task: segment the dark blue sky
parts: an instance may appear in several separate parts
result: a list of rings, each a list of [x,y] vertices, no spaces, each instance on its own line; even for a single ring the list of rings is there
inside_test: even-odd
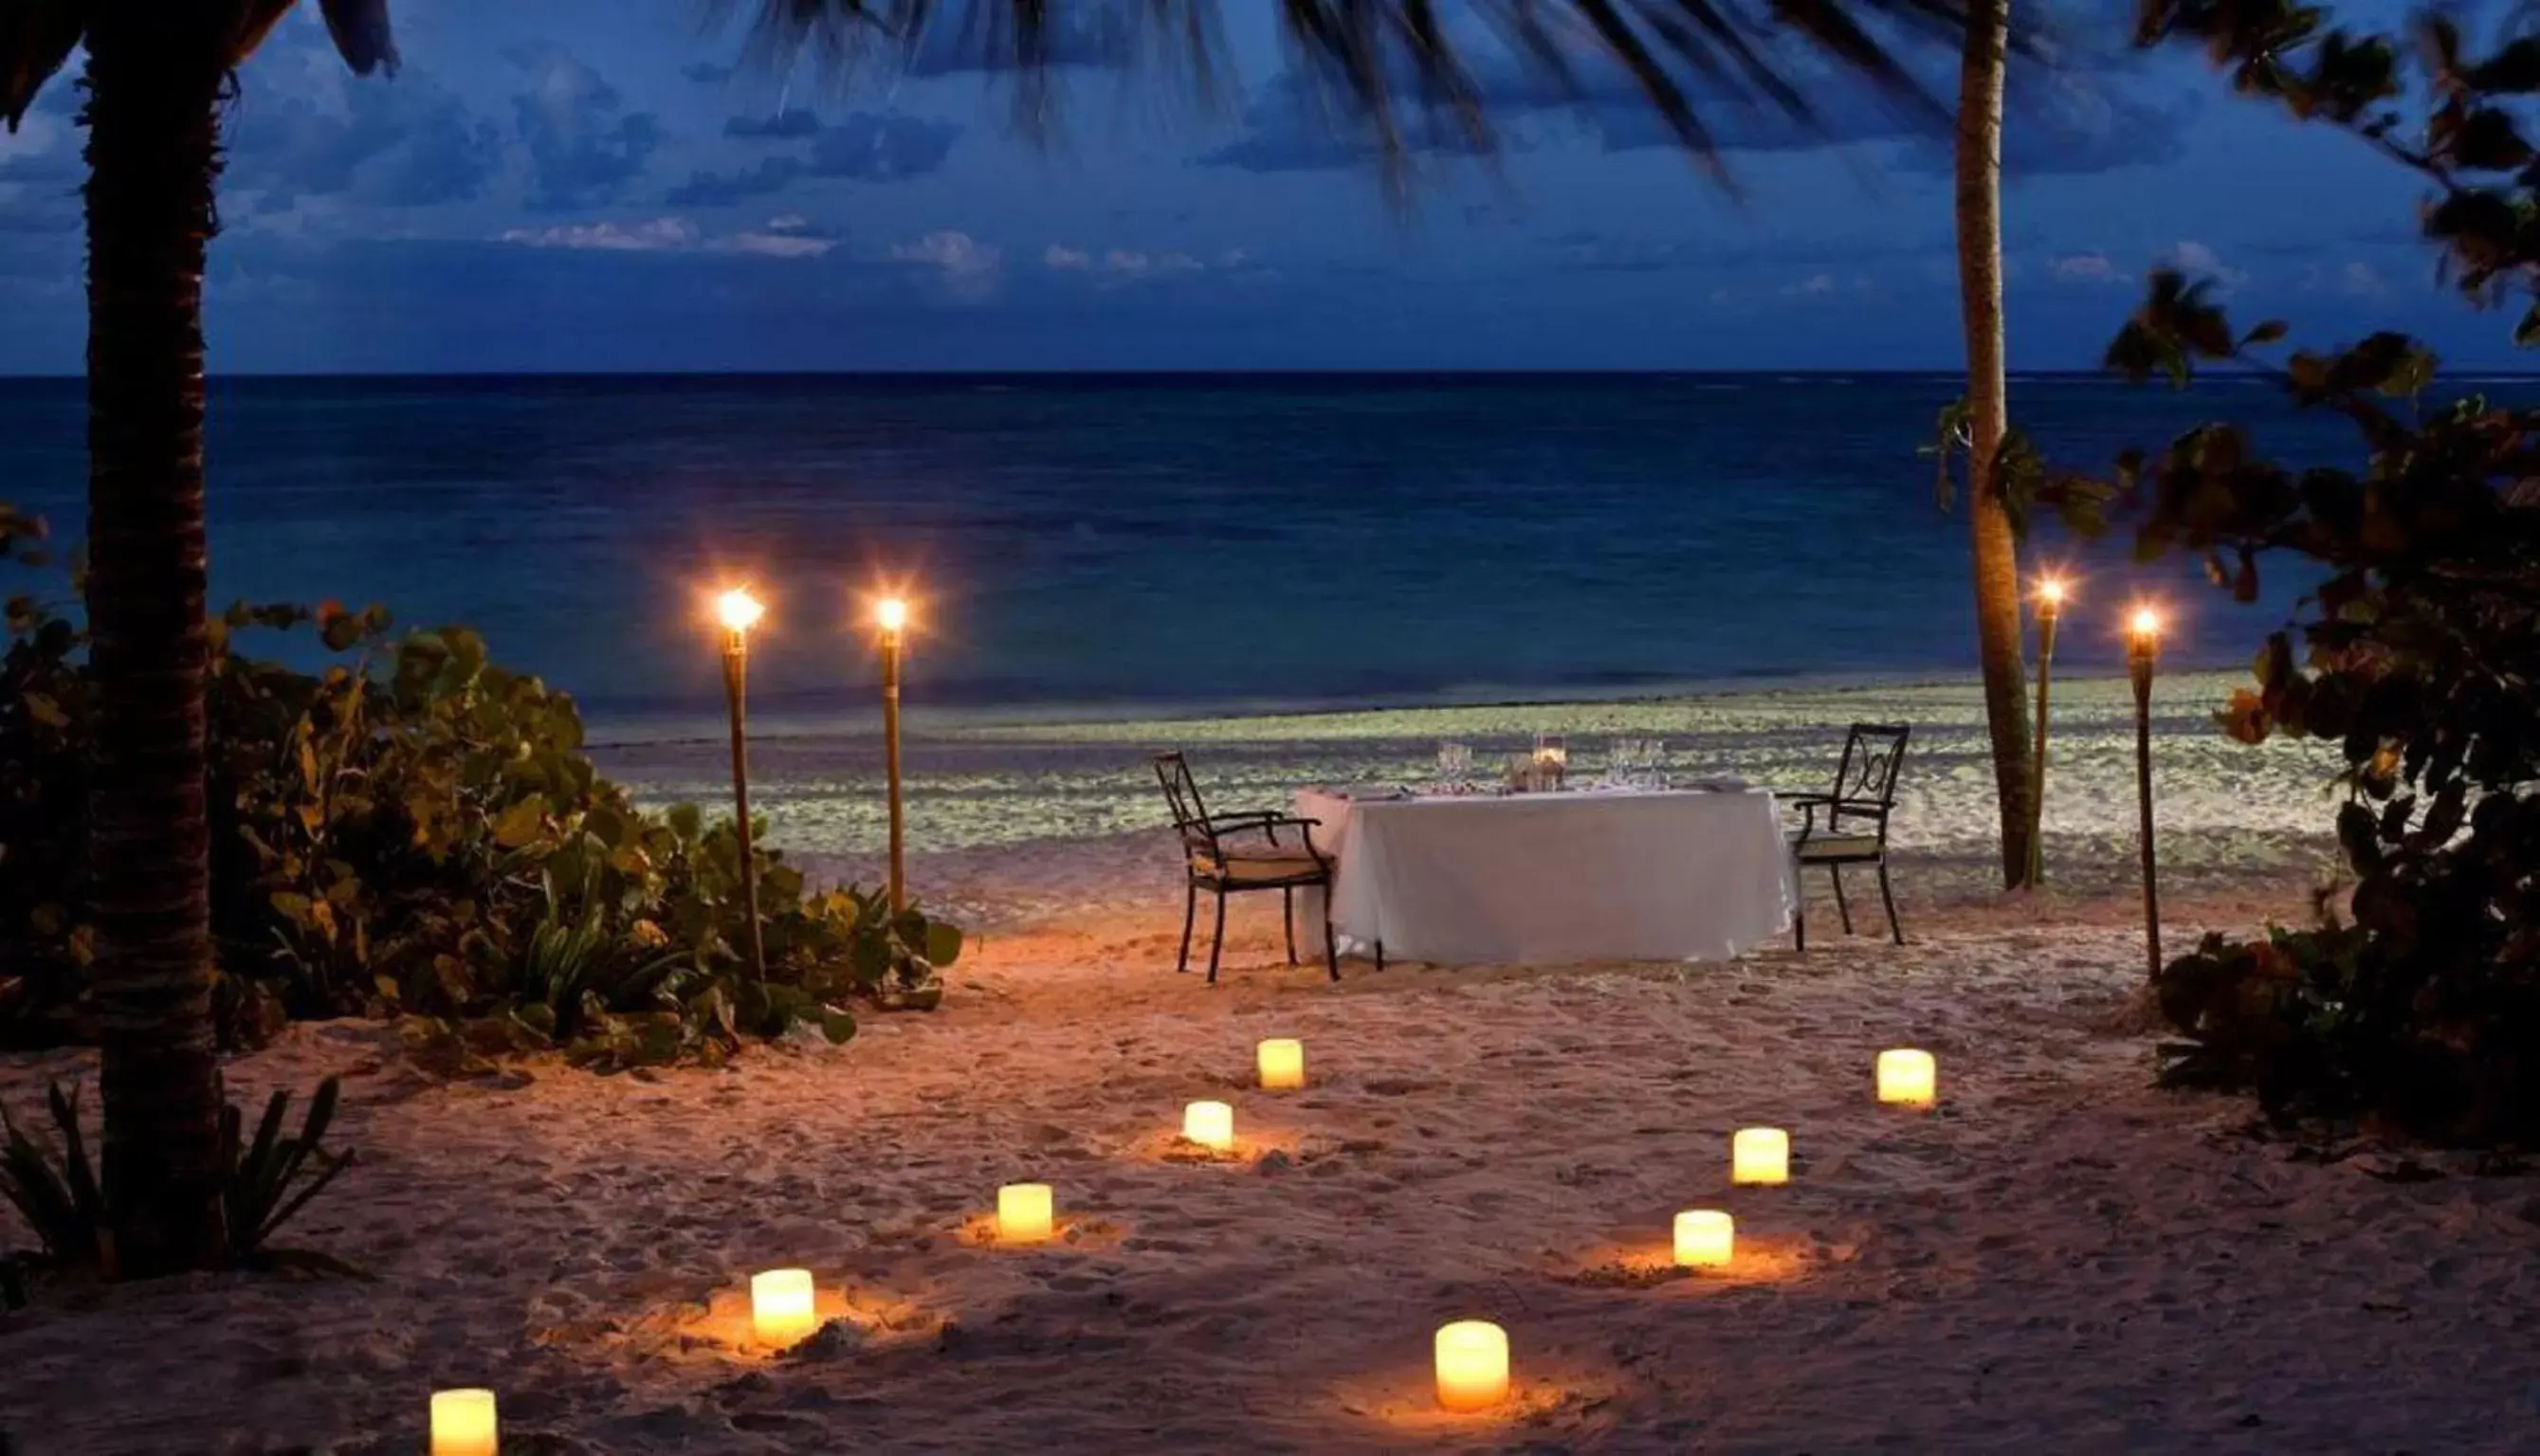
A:
[[[1432,157],[1408,215],[1390,208],[1363,152],[1306,123],[1264,6],[1228,8],[1236,81],[1211,109],[1118,64],[1120,47],[1098,35],[1067,36],[1066,131],[1043,148],[1011,134],[1012,93],[954,51],[850,88],[735,66],[735,37],[701,32],[697,0],[441,0],[403,7],[401,75],[359,82],[344,71],[306,5],[245,72],[208,297],[214,367],[225,372],[1144,368],[1949,368],[1960,362],[1944,147],[1919,120],[1831,82],[1823,140],[1735,107],[1712,113],[1742,198],[1707,183],[1634,106],[1531,107],[1517,78],[1497,79],[1510,150],[1500,170]],[[2116,20],[2067,27],[2091,61],[2035,83],[2011,125],[2008,238],[2014,369],[2089,368],[2153,263],[2174,259],[2222,280],[2248,318],[2279,312],[2319,343],[2390,325],[2429,335],[2455,365],[2509,366],[2508,318],[2471,313],[2436,288],[2412,223],[2421,186],[2339,134],[2281,121],[2186,57],[2130,58]],[[76,373],[82,349],[74,86],[66,73],[0,157],[0,373]]]

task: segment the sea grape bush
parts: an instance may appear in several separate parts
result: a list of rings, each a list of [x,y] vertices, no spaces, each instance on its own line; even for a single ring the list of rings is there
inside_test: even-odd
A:
[[[2411,338],[2379,332],[2334,351],[2284,350],[2281,322],[2237,331],[2209,286],[2163,272],[2108,353],[2109,366],[2137,380],[2217,365],[2269,373],[2300,406],[2342,414],[2362,438],[2364,466],[2279,464],[2232,423],[2203,424],[2159,451],[2123,456],[2117,482],[2140,513],[2139,555],[2193,549],[2238,600],[2255,598],[2261,560],[2291,554],[2323,575],[2297,622],[2270,636],[2223,719],[2246,741],[2286,732],[2340,743],[2347,767],[2335,830],[2355,884],[2343,918],[2324,899],[2319,925],[2243,941],[2216,936],[2163,969],[2156,988],[2166,1016],[2188,1036],[2166,1068],[2173,1080],[2252,1085],[2273,1113],[2369,1116],[2437,1141],[2527,1142],[2540,1134],[2540,410],[2476,396],[2426,406],[2435,360]],[[2433,184],[2422,223],[2449,277],[2474,306],[2540,298],[2540,155],[2525,137],[2525,117],[2540,87],[2540,36],[2512,35],[2482,55],[2445,17],[2420,21],[2413,42],[2330,29],[2325,11],[2272,0],[2150,0],[2140,38],[2200,43],[2245,93],[2342,129]],[[2540,302],[2529,303],[2515,331],[2520,344],[2540,343]]]
[[[596,1068],[727,1056],[744,1035],[777,1036],[800,1024],[841,1041],[854,1030],[851,1002],[931,1005],[937,969],[959,955],[959,930],[854,887],[815,890],[776,852],[759,852],[767,982],[751,980],[736,947],[746,944],[736,827],[685,805],[648,813],[594,769],[572,698],[489,661],[481,639],[461,627],[394,634],[385,611],[237,605],[213,625],[209,729],[218,1021],[227,1044],[251,1045],[289,1018],[371,1014],[399,1017],[419,1053],[455,1071],[501,1052],[553,1048]],[[80,630],[41,597],[20,594],[7,603],[8,652],[0,660],[0,1042],[45,1044],[84,1037],[88,699]],[[316,673],[246,656],[235,643],[249,631],[314,632],[329,660]],[[0,559],[41,568],[41,522],[0,507]]]

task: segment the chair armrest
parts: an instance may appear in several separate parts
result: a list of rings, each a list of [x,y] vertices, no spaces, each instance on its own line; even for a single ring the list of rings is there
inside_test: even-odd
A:
[[[1301,836],[1306,850],[1320,858],[1320,852],[1314,850],[1311,830],[1322,823],[1318,818],[1270,813],[1231,827],[1245,831],[1259,829],[1274,846],[1279,844],[1279,827],[1294,827],[1301,831]]]

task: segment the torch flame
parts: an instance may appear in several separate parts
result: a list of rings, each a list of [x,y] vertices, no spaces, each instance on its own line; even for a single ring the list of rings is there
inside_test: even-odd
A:
[[[745,589],[737,588],[722,592],[716,599],[716,609],[719,619],[726,628],[735,633],[745,632],[764,616],[764,606]]]

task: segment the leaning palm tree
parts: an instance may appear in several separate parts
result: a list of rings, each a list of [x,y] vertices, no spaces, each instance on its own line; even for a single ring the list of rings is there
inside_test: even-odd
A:
[[[138,1276],[203,1266],[220,1258],[218,1096],[209,1006],[213,976],[205,801],[206,549],[204,519],[202,282],[221,160],[219,111],[241,66],[291,10],[295,0],[0,0],[0,118],[14,129],[44,83],[85,47],[91,482],[87,601],[99,718],[93,821],[94,1000],[103,1046],[106,1160],[121,1267]],[[1279,15],[1294,51],[1397,164],[1421,115],[1446,114],[1478,150],[1491,145],[1487,91],[1464,57],[1485,31],[1538,78],[1584,96],[1583,67],[1618,67],[1695,155],[1711,156],[1690,80],[1808,113],[1769,53],[1773,35],[1799,36],[1883,88],[1909,85],[1864,19],[1953,27],[1959,0],[1471,0],[1451,27],[1433,0],[1281,0]],[[851,61],[961,27],[1008,50],[1035,105],[1054,29],[1069,22],[1131,27],[1172,38],[1203,80],[1214,72],[1215,0],[749,0],[765,47]],[[317,0],[340,53],[358,74],[394,69],[387,0]],[[706,0],[727,15],[741,0]]]
[[[2031,741],[2026,701],[2016,536],[2000,465],[2008,426],[2000,184],[2009,24],[2009,0],[1968,0],[1962,40],[1959,101],[1954,137],[1954,203],[1968,380],[1966,402],[1967,495],[1979,650],[2000,814],[2002,867],[2007,888],[2028,883],[2037,866],[2033,844]]]

